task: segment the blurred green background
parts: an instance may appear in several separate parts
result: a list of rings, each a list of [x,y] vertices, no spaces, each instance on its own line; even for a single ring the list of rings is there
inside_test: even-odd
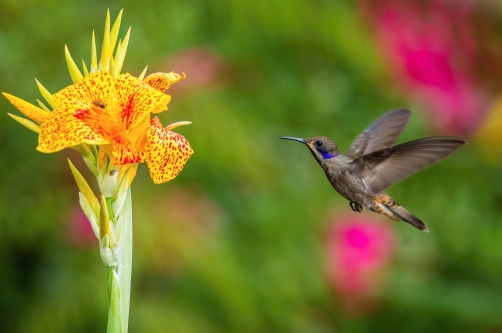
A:
[[[497,101],[500,88],[502,30],[500,6],[494,2],[420,1],[397,2],[298,0],[282,1],[220,0],[122,1],[0,0],[0,89],[34,103],[40,97],[33,78],[37,77],[51,93],[71,84],[64,60],[64,44],[68,45],[74,59],[89,62],[91,31],[95,29],[99,46],[107,7],[113,18],[124,8],[121,35],[132,25],[132,34],[124,70],[136,76],[149,64],[149,72],[173,70],[186,73],[188,78],[172,87],[169,111],[159,115],[164,124],[189,119],[193,124],[176,130],[188,139],[195,152],[177,179],[164,185],[154,185],[143,164],[133,185],[134,253],[130,332],[502,332],[502,187],[501,176],[502,108]],[[100,259],[97,242],[79,211],[77,191],[67,163],[67,156],[83,171],[82,158],[70,151],[47,155],[36,152],[37,136],[8,117],[6,113],[20,114],[2,97],[0,104],[0,332],[104,332],[107,321],[107,273]],[[331,260],[331,228],[352,216],[347,203],[332,188],[305,146],[277,139],[282,135],[305,137],[328,135],[345,151],[354,137],[381,113],[401,106],[415,110],[399,142],[429,135],[456,134],[471,141],[449,159],[392,187],[388,194],[427,223],[431,232],[425,235],[407,224],[390,221],[364,211],[358,218],[389,227],[392,257],[379,261],[373,287],[351,292],[326,272],[345,269]]]

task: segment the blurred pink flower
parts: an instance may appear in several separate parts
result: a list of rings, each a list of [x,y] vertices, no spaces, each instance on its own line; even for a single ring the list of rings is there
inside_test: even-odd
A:
[[[475,81],[469,74],[468,67],[476,66],[474,54],[475,48],[474,36],[465,23],[472,11],[472,2],[467,1],[463,2],[443,0],[433,0],[423,3],[388,0],[382,2],[377,11],[372,15],[379,44],[406,93],[422,102],[431,114],[431,121],[443,132],[460,135],[469,135],[479,126],[489,101],[487,93],[477,87]]]
[[[72,207],[68,213],[65,218],[66,220],[64,224],[64,237],[67,242],[72,246],[79,247],[95,247],[98,241],[87,218],[78,204]]]
[[[178,91],[189,90],[213,84],[222,74],[224,70],[222,60],[204,46],[199,46],[193,48],[182,50],[172,56],[156,67],[157,67],[159,71],[173,71],[181,73],[183,72],[187,75],[187,79],[181,81],[176,85],[170,88]]]
[[[393,257],[395,246],[395,236],[391,225],[383,221],[376,221],[364,214],[347,213],[339,217],[335,218],[329,228],[327,242],[327,273],[330,284],[338,291],[342,299],[342,305],[356,312],[365,307],[364,301],[372,298],[378,288],[383,282],[384,273]],[[363,300],[362,304],[355,304],[358,300]],[[349,299],[351,303],[347,303]]]

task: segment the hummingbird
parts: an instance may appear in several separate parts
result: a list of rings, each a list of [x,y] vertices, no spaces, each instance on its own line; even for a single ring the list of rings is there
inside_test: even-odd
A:
[[[466,140],[457,137],[445,136],[428,137],[394,145],[398,137],[404,129],[411,115],[411,111],[407,109],[397,109],[386,112],[369,125],[364,131],[357,136],[345,154],[341,154],[336,144],[329,138],[325,136],[319,136],[305,139],[301,138],[282,136],[281,139],[298,141],[306,145],[314,157],[323,169],[328,179],[335,190],[349,201],[351,209],[356,212],[360,212],[364,209],[381,214],[397,221],[404,221],[425,232],[429,231],[426,224],[395,201],[383,191],[395,183],[405,179],[419,171],[428,167],[449,156],[460,147],[467,144]]]

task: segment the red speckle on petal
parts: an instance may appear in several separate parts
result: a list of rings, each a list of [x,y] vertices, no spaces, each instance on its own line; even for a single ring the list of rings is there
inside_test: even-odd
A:
[[[84,109],[81,109],[77,110],[74,116],[76,116],[74,117],[81,120],[84,119],[87,115],[88,117],[89,111],[89,110]]]

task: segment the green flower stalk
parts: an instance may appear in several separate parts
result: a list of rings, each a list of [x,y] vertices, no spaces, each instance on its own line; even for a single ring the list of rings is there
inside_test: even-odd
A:
[[[94,31],[92,35],[90,67],[83,62],[81,73],[65,45],[65,57],[73,84],[54,94],[50,93],[36,80],[38,87],[48,106],[37,99],[38,107],[8,93],[2,93],[26,118],[8,114],[15,120],[29,129],[39,134],[37,150],[48,153],[70,148],[80,152],[86,165],[95,176],[100,193],[97,198],[86,180],[69,160],[69,165],[79,189],[80,206],[87,217],[98,240],[101,258],[108,271],[109,299],[109,310],[107,332],[127,332],[128,324],[132,258],[132,213],[131,186],[139,163],[146,162],[153,181],[158,184],[167,182],[177,176],[193,152],[186,138],[170,130],[191,122],[182,121],[163,127],[159,119],[149,116],[166,110],[171,97],[163,92],[186,75],[173,73],[155,73],[145,77],[146,69],[137,77],[121,73],[130,35],[130,27],[123,40],[118,40],[122,10],[111,28],[109,11],[107,15],[101,54],[98,62]]]

